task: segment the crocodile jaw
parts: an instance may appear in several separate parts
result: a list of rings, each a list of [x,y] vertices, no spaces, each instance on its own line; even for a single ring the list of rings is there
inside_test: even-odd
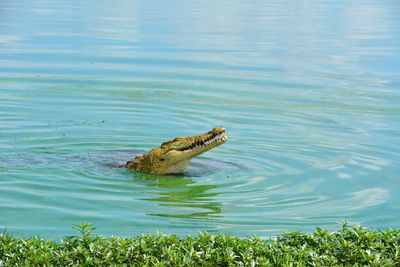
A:
[[[215,128],[210,131],[200,135],[181,138],[176,138],[173,140],[165,142],[158,148],[156,148],[145,154],[137,157],[134,160],[127,162],[126,167],[139,171],[154,174],[159,174],[182,173],[189,163],[192,158],[220,145],[226,142],[227,138],[225,128]]]

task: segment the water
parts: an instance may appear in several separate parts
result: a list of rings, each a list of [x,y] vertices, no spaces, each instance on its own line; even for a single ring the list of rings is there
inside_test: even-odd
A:
[[[396,1],[215,1],[65,1],[37,0],[6,1],[0,2],[0,227],[17,236],[39,235],[53,238],[74,233],[70,225],[82,222],[93,222],[99,234],[124,236],[158,232],[184,234],[193,234],[204,231],[242,236],[255,234],[264,237],[287,231],[311,231],[317,226],[336,230],[339,222],[346,220],[374,228],[399,227],[400,155],[400,3]],[[218,126],[226,127],[230,140],[223,145],[195,159],[182,176],[155,176],[112,167],[173,138],[199,134]]]

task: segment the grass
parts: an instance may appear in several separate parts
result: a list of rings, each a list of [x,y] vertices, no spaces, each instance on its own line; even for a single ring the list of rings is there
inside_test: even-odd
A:
[[[0,266],[140,266],[400,266],[400,230],[373,231],[359,226],[351,226],[345,222],[337,232],[329,232],[318,228],[312,233],[286,233],[274,239],[264,240],[254,237],[242,239],[228,235],[211,235],[207,233],[202,233],[195,237],[190,236],[183,238],[173,235],[145,235],[137,237],[127,238],[114,237],[106,238],[93,234],[94,229],[90,224],[82,223],[74,227],[80,235],[66,237],[57,242],[36,237],[27,239],[19,238],[14,238],[7,234],[0,234]]]

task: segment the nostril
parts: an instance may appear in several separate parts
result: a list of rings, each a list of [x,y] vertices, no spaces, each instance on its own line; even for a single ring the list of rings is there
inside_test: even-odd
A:
[[[215,127],[217,128],[213,128],[211,132],[215,134],[219,134],[224,132],[227,130],[223,127]]]

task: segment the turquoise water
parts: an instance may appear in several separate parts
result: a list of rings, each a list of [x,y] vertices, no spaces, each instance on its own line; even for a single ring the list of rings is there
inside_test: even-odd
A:
[[[400,3],[396,1],[182,1],[68,1],[36,0],[4,1],[0,2],[0,227],[17,236],[39,235],[53,238],[74,233],[70,225],[82,222],[92,222],[100,234],[125,236],[156,232],[190,234],[204,231],[242,236],[256,234],[263,237],[294,230],[310,231],[316,227],[336,229],[340,221],[347,220],[373,228],[400,227],[400,74]],[[155,176],[113,167],[172,138],[199,134],[218,126],[225,126],[230,140],[225,144],[194,159],[183,176]]]

